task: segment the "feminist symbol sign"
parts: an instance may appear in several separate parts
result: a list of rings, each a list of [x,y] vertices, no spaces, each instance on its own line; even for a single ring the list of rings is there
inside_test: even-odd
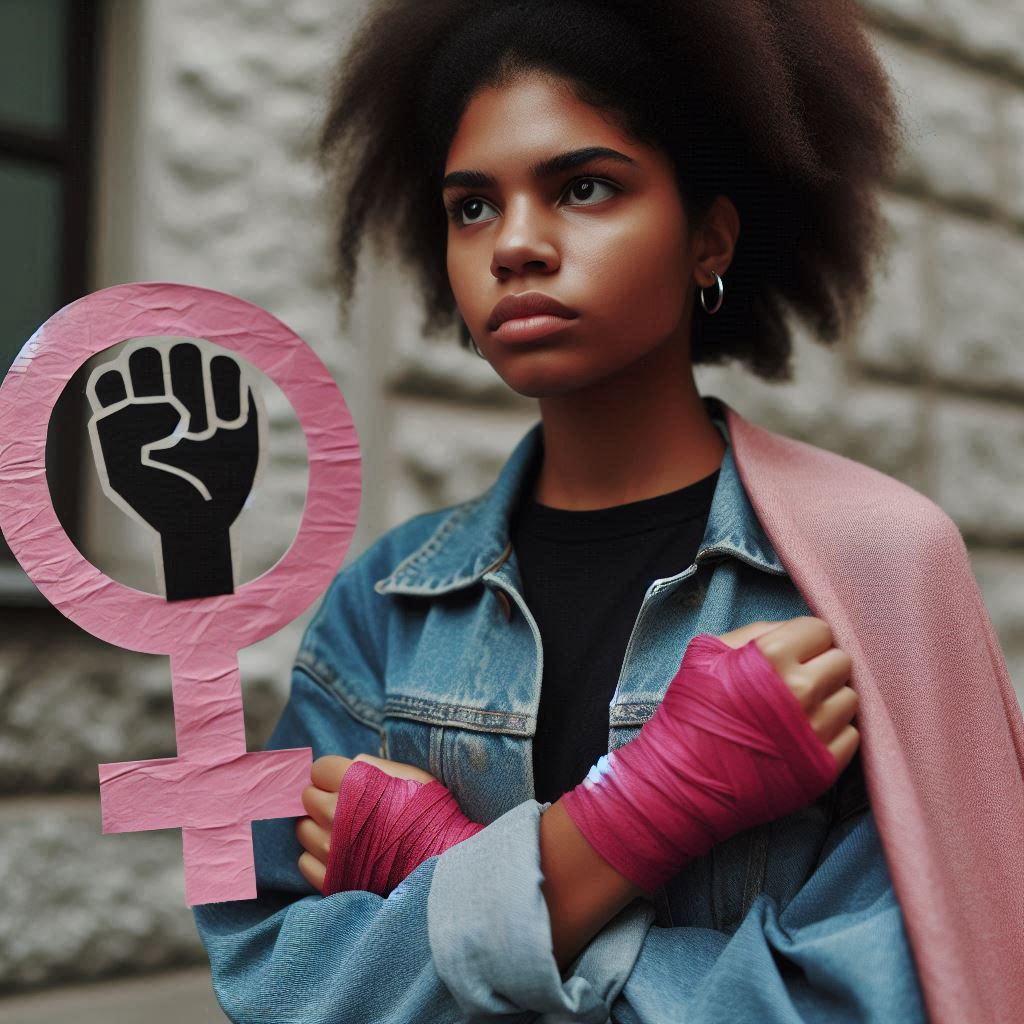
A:
[[[247,752],[237,651],[270,635],[304,611],[320,595],[340,567],[356,526],[361,490],[359,442],[348,409],[327,368],[295,333],[262,308],[225,293],[179,284],[154,282],[119,285],[86,296],[57,311],[26,343],[0,387],[0,526],[13,553],[45,597],[68,618],[103,640],[131,650],[170,656],[178,757],[99,765],[103,833],[181,827],[188,905],[256,897],[251,821],[303,815],[301,792],[309,780],[311,748]],[[260,577],[233,588],[224,525],[253,479],[257,406],[226,362],[204,368],[203,406],[211,417],[204,427],[197,397],[186,428],[136,448],[138,467],[123,458],[125,447],[108,429],[128,406],[133,416],[169,416],[168,408],[189,401],[161,386],[174,370],[136,348],[120,394],[114,369],[90,379],[93,440],[101,453],[104,487],[160,532],[168,600],[115,582],[86,560],[70,540],[53,511],[45,473],[46,436],[52,410],[68,380],[87,359],[127,339],[167,335],[208,340],[248,360],[276,383],[296,412],[305,435],[309,460],[308,490],[298,533],[282,559]],[[213,554],[195,555],[151,487],[184,485],[196,516],[207,515],[204,537]],[[179,555],[189,551],[206,570],[201,596],[190,596]],[[217,479],[235,479],[225,493],[213,494],[203,465],[218,454],[234,467]],[[205,489],[217,506],[215,515],[193,498]],[[143,467],[163,475],[149,487]],[[198,443],[220,434],[208,450]]]

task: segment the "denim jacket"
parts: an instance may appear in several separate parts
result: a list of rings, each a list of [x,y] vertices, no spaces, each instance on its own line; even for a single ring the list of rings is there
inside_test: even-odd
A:
[[[385,534],[336,576],[303,638],[293,671],[290,697],[267,748],[312,746],[314,756],[367,752],[423,767],[446,784],[468,817],[489,827],[415,869],[386,899],[367,891],[320,896],[299,874],[295,818],[253,822],[258,899],[194,906],[196,924],[210,959],[216,996],[232,1021],[318,1024],[489,1021],[681,1022],[926,1021],[921,989],[861,774],[858,755],[833,788],[801,810],[728,839],[690,863],[649,900],[637,899],[607,924],[562,975],[553,956],[549,919],[540,884],[539,818],[550,805],[534,800],[531,751],[542,678],[541,637],[524,599],[507,520],[540,435],[539,422],[522,438],[489,490],[470,501],[414,517]],[[633,628],[610,707],[609,751],[629,741],[654,712],[692,636],[811,614],[754,515],[735,467],[724,419],[713,418],[727,444],[704,535],[693,565],[649,585]]]

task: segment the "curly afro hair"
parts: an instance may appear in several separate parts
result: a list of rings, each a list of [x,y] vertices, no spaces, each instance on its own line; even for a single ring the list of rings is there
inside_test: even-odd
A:
[[[550,72],[569,81],[580,99],[611,117],[629,137],[662,150],[671,159],[686,215],[697,226],[716,195],[727,194],[739,211],[741,231],[729,270],[727,300],[712,319],[695,304],[690,358],[695,365],[738,360],[764,380],[791,380],[792,337],[784,315],[787,306],[825,343],[835,342],[861,314],[885,235],[878,193],[893,173],[904,135],[890,81],[864,30],[858,5],[850,0],[739,0],[726,4],[678,0],[375,0],[339,59],[317,148],[328,190],[342,323],[346,325],[362,236],[372,227],[419,279],[426,302],[425,334],[434,334],[457,323],[463,346],[471,340],[451,292],[446,269],[447,219],[440,190],[448,148],[469,100],[481,86],[503,86],[527,71]]]

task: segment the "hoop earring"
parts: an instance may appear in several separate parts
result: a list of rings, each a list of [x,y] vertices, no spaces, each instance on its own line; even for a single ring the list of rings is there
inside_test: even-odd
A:
[[[470,336],[469,340],[472,348],[476,355],[480,358],[486,360],[486,357],[477,345],[474,339]]]
[[[711,271],[715,278],[717,286],[717,297],[713,307],[709,308],[706,300],[704,287],[700,287],[700,297],[702,305],[709,315],[714,315],[721,307],[724,296],[724,282],[717,272]]]

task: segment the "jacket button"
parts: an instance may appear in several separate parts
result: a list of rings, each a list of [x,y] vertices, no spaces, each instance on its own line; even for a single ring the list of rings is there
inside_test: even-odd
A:
[[[496,595],[502,610],[502,613],[506,621],[510,621],[512,616],[512,610],[510,601],[506,593],[501,589],[496,590]]]

